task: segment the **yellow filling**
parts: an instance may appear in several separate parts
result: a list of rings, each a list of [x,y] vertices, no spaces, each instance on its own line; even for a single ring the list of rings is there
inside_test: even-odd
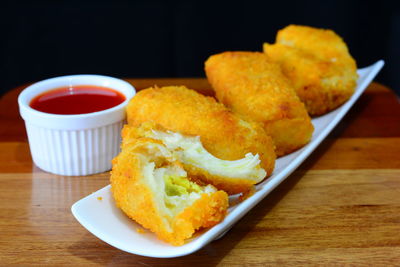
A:
[[[202,190],[200,186],[188,180],[187,177],[183,177],[168,175],[164,175],[165,188],[165,192],[167,196],[178,196],[187,195],[191,193],[191,192],[200,193]]]

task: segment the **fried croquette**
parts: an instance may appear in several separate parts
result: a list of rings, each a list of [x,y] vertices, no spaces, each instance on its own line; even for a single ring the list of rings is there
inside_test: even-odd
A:
[[[267,134],[271,136],[275,144],[277,156],[282,156],[291,152],[301,147],[310,141],[313,130],[313,126],[304,105],[299,99],[289,81],[282,73],[279,65],[269,60],[268,56],[262,53],[256,52],[226,52],[209,57],[205,64],[205,70],[209,81],[216,93],[217,99],[247,120],[252,120],[262,124]]]
[[[265,132],[263,128],[257,123],[245,121],[238,116],[234,114],[222,104],[217,102],[214,98],[204,96],[183,86],[171,86],[159,88],[148,88],[137,93],[132,99],[128,105],[127,110],[127,116],[128,124],[132,126],[138,126],[142,123],[148,121],[152,121],[162,126],[167,130],[175,132],[188,136],[199,136],[202,144],[207,151],[215,157],[222,160],[237,160],[245,158],[246,154],[251,153],[254,155],[258,154],[261,161],[261,167],[267,172],[267,176],[272,175],[276,157],[272,140]],[[231,193],[240,191],[243,189],[237,188],[225,189]]]
[[[231,194],[251,192],[255,184],[265,179],[266,173],[260,166],[261,162],[258,155],[246,154],[244,158],[232,161],[219,159],[210,154],[203,146],[200,140],[199,136],[186,136],[179,133],[165,130],[164,128],[151,122],[146,122],[137,127],[125,125],[122,131],[123,140],[122,145],[122,149],[136,139],[145,137],[155,139],[162,142],[184,167],[191,179],[203,184],[212,184],[217,188]]]
[[[129,145],[124,146],[121,152],[113,161],[113,166],[110,179],[112,192],[118,207],[131,218],[157,235],[160,239],[173,245],[181,245],[199,229],[205,227],[211,227],[220,222],[226,215],[228,204],[228,195],[223,191],[218,191],[212,185],[202,186],[190,181],[185,170],[166,147],[158,141],[150,138],[132,139]]]
[[[304,102],[308,112],[313,116],[324,114],[336,108],[348,100],[353,93],[358,79],[356,63],[349,53],[347,46],[341,38],[331,30],[318,29],[305,26],[290,25],[278,32],[275,44],[271,44],[265,43],[263,48],[265,53],[273,60],[281,65],[283,73],[290,79],[300,99]]]

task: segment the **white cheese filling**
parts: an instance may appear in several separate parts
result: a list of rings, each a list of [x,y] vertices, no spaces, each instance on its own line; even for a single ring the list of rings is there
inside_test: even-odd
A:
[[[231,160],[223,160],[215,157],[204,148],[198,136],[192,137],[182,136],[181,134],[169,131],[165,132],[157,131],[153,130],[149,137],[162,141],[166,146],[170,150],[176,155],[181,162],[203,169],[212,175],[216,175],[224,177],[250,179],[256,183],[262,181],[267,174],[265,170],[260,167],[260,160],[258,154],[254,155],[251,153],[247,153],[244,158],[237,160],[229,161]]]

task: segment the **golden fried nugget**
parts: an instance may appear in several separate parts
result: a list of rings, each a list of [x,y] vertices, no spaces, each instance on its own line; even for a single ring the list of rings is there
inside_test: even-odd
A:
[[[182,245],[186,239],[192,237],[195,231],[204,227],[210,227],[220,222],[226,215],[228,204],[228,195],[223,191],[217,191],[212,185],[201,186],[189,180],[185,171],[168,149],[157,140],[146,138],[132,139],[129,145],[125,145],[121,152],[113,161],[113,166],[110,179],[112,192],[117,206],[132,219],[153,232],[161,239],[173,245]]]
[[[334,109],[344,103],[354,92],[358,77],[356,63],[349,53],[346,45],[341,38],[332,31],[304,26],[291,25],[278,32],[275,44],[264,44],[264,52],[276,62],[280,64],[284,73],[291,81],[298,95],[305,105],[310,115],[321,115]]]
[[[205,64],[205,70],[209,81],[216,93],[218,100],[246,119],[253,120],[262,124],[265,130],[272,138],[275,144],[277,156],[281,156],[289,153],[301,147],[310,141],[313,130],[313,126],[304,105],[299,99],[289,81],[282,73],[279,65],[270,61],[266,54],[255,52],[225,52],[210,57]]]
[[[137,127],[125,125],[122,131],[123,142],[122,143],[122,150],[126,146],[128,146],[138,138],[150,138],[161,141],[171,152],[178,161],[182,163],[184,168],[187,172],[190,179],[194,180],[203,184],[212,184],[217,188],[225,191],[229,194],[244,193],[251,192],[255,184],[262,181],[266,177],[266,173],[260,166],[261,162],[258,155],[246,154],[244,158],[231,161],[218,159],[205,150],[198,136],[189,136],[167,130],[153,122],[146,122]]]
[[[190,136],[199,136],[202,144],[206,150],[216,158],[224,160],[238,160],[244,158],[249,152],[254,155],[258,154],[261,160],[261,167],[266,171],[268,176],[272,174],[276,157],[272,140],[265,132],[259,124],[245,121],[234,114],[223,105],[211,97],[206,97],[198,93],[183,86],[171,86],[159,88],[151,88],[140,91],[134,96],[128,105],[127,110],[128,125],[137,126],[146,121],[152,121],[171,131]],[[231,193],[242,191],[242,188],[224,188]]]

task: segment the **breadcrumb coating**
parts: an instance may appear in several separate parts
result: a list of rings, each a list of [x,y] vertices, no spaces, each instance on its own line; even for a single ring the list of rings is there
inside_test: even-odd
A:
[[[148,121],[153,121],[168,130],[190,136],[199,136],[204,148],[210,153],[216,157],[223,160],[237,160],[245,157],[246,153],[258,154],[261,160],[261,167],[267,172],[267,176],[271,175],[274,168],[276,156],[274,150],[274,145],[272,140],[259,123],[249,122],[242,119],[212,97],[207,97],[187,88],[183,86],[169,86],[160,88],[148,88],[137,93],[132,99],[128,105],[127,110],[127,116],[128,124],[132,126],[138,126],[142,123]]]
[[[283,72],[291,81],[298,95],[305,105],[310,115],[315,116],[324,114],[336,108],[348,100],[353,93],[356,86],[358,77],[356,63],[349,53],[347,46],[341,38],[331,30],[320,29],[304,26],[290,25],[278,32],[275,44],[271,44],[265,43],[263,47],[265,53],[274,61],[280,64]]]
[[[157,171],[168,171],[174,175],[178,175],[182,178],[185,173],[178,162],[174,162],[174,160],[162,144],[154,140],[146,138],[142,138],[130,142],[113,161],[113,166],[110,179],[112,191],[117,206],[132,219],[153,232],[162,240],[173,245],[183,245],[186,239],[192,237],[196,230],[206,227],[210,227],[220,222],[226,215],[228,204],[228,197],[225,192],[217,190],[211,186],[201,187],[201,191],[179,196],[168,196],[163,176],[157,175]],[[174,207],[170,208],[171,203],[176,203]]]
[[[256,52],[226,52],[209,57],[205,64],[205,70],[209,81],[216,93],[218,100],[246,119],[255,121],[262,124],[264,129],[272,138],[275,144],[277,156],[282,156],[291,152],[303,146],[310,141],[313,130],[310,117],[308,115],[303,103],[299,99],[289,81],[282,73],[279,65],[271,61],[266,54]]]

